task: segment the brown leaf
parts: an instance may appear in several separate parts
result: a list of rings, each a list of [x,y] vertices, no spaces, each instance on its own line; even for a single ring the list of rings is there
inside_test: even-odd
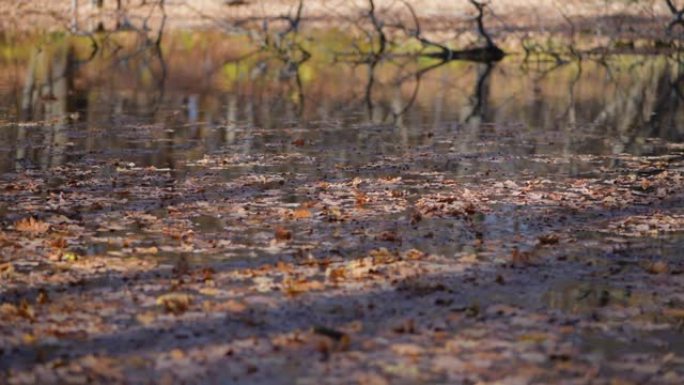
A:
[[[342,268],[329,268],[326,272],[326,278],[330,281],[335,282],[339,282],[345,279],[346,277],[346,269]]]
[[[10,278],[14,275],[16,270],[15,271],[14,265],[10,262],[6,262],[8,263],[4,263],[0,264],[0,278]]]
[[[558,235],[552,234],[549,234],[545,235],[539,236],[538,240],[540,245],[551,245],[559,243],[559,239]]]
[[[664,274],[668,272],[669,272],[669,265],[664,261],[655,261],[655,262],[648,264],[647,268],[646,269],[648,273],[653,274]]]
[[[38,294],[36,298],[36,303],[43,305],[51,301],[46,290],[41,288],[40,290],[39,288]]]
[[[427,254],[419,250],[415,249],[411,249],[403,253],[403,258],[409,260],[419,260],[424,258],[428,255]]]
[[[35,234],[40,234],[45,233],[50,229],[50,225],[44,222],[37,220],[33,217],[29,217],[23,219],[16,222],[14,226],[17,231]]]
[[[422,214],[418,211],[414,211],[411,215],[410,223],[415,226],[417,224],[421,221],[422,221]]]
[[[292,232],[284,227],[278,226],[275,230],[275,239],[279,241],[288,241],[292,239]]]
[[[50,241],[50,246],[57,249],[62,250],[67,248],[68,244],[65,238],[61,237],[58,237]]]
[[[406,356],[418,356],[422,355],[425,349],[420,346],[415,344],[405,343],[399,343],[391,346],[392,351],[399,355]]]
[[[157,247],[155,246],[151,246],[149,247],[137,247],[133,249],[133,252],[137,254],[157,254],[159,251]]]
[[[374,265],[391,263],[396,261],[396,256],[387,249],[385,247],[369,251],[369,255],[372,259]]]
[[[392,231],[384,231],[375,238],[380,241],[391,242],[401,242],[401,238],[396,232]]]
[[[360,208],[364,207],[365,204],[369,202],[369,200],[368,196],[364,193],[360,191],[356,191],[355,193],[355,197],[356,207]]]
[[[20,304],[17,308],[17,315],[21,317],[31,321],[35,321],[35,309],[24,300],[22,300]]]
[[[328,338],[336,343],[335,347],[339,350],[346,350],[349,346],[351,342],[351,338],[347,333],[333,329],[321,326],[317,326],[313,328],[313,333],[319,335],[323,336]]]
[[[324,284],[318,281],[309,281],[305,279],[288,279],[284,281],[283,290],[287,295],[292,296],[296,296],[305,292],[312,291],[322,290],[325,286]]]
[[[532,255],[528,252],[522,252],[516,247],[512,250],[511,255],[511,260],[513,264],[517,264],[521,265],[530,264],[532,261]]]
[[[193,299],[191,295],[183,293],[170,293],[159,296],[156,301],[157,305],[160,306],[167,312],[175,314],[179,314],[187,311],[191,304]]]
[[[292,272],[294,268],[292,264],[281,261],[278,261],[275,266],[277,270],[284,273],[288,273]]]

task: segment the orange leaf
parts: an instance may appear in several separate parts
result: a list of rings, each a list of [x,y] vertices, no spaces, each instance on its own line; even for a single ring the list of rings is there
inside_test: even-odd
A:
[[[24,232],[38,234],[44,233],[48,231],[50,226],[46,223],[38,220],[32,217],[29,217],[24,219],[20,220],[15,223],[15,229],[20,232]]]
[[[293,212],[293,218],[298,219],[306,219],[311,217],[312,216],[311,211],[305,208],[301,208],[296,210]]]

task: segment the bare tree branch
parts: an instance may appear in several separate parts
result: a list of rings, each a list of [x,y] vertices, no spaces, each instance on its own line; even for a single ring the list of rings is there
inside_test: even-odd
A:
[[[376,13],[376,8],[374,0],[368,0],[370,8],[368,14],[372,24],[375,30],[378,35],[379,41],[379,47],[377,51],[375,51],[375,55],[381,55],[385,52],[387,43],[387,37],[383,29],[383,23],[377,18]]]
[[[487,31],[484,24],[484,11],[487,5],[473,0],[469,0],[478,10],[478,15],[476,19],[479,34],[487,41],[484,47],[480,47],[462,50],[454,50],[444,45],[432,41],[424,37],[421,33],[421,28],[419,20],[414,9],[406,0],[402,0],[403,4],[407,7],[414,21],[415,29],[409,32],[409,35],[415,38],[425,46],[439,48],[441,52],[429,52],[422,55],[425,56],[436,58],[448,61],[453,60],[466,60],[482,62],[491,62],[501,60],[505,54],[495,43]]]
[[[486,43],[486,47],[492,48],[496,46],[493,41],[486,29],[484,25],[484,11],[487,4],[479,2],[475,0],[470,0],[470,3],[475,6],[478,11],[478,15],[477,15],[476,19],[478,30],[481,36],[485,39]]]
[[[684,26],[684,7],[678,9],[673,0],[665,0],[666,4],[671,12],[673,16],[673,20],[668,24],[667,30],[670,31],[677,25]]]

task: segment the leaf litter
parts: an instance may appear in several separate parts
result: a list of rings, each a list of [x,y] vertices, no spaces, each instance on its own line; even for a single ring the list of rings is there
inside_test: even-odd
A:
[[[682,325],[684,304],[683,262],[677,257],[684,225],[681,203],[684,168],[683,158],[632,157],[618,155],[622,169],[607,168],[592,176],[561,175],[501,177],[488,172],[500,159],[484,158],[482,172],[467,179],[415,167],[398,175],[385,172],[348,177],[343,165],[341,176],[321,178],[315,173],[275,171],[285,164],[307,170],[317,159],[300,154],[245,157],[219,153],[205,156],[182,181],[171,179],[170,171],[118,166],[110,162],[93,163],[85,171],[77,165],[19,173],[2,185],[7,212],[0,238],[2,249],[0,264],[0,367],[8,383],[147,383],[151,381],[201,383],[221,378],[250,382],[348,383],[350,377],[362,383],[550,383],[561,377],[578,384],[654,383],[679,384],[684,374]],[[65,181],[56,194],[40,195],[49,176]],[[226,179],[222,171],[237,167],[249,170],[258,165],[261,170]],[[600,168],[608,156],[585,156],[582,161]],[[401,162],[420,164],[424,154],[408,152]],[[532,161],[553,164],[554,158],[537,156]],[[387,159],[367,164],[376,170]],[[116,180],[115,190],[102,189]]]

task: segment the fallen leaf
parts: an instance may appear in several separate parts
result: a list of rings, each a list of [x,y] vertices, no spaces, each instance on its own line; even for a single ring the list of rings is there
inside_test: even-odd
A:
[[[15,223],[14,227],[17,231],[35,234],[40,234],[45,233],[50,229],[50,225],[44,222],[37,220],[33,217],[29,217],[18,221]]]
[[[283,227],[278,226],[275,230],[275,239],[279,241],[288,241],[292,239],[292,232],[289,230]]]
[[[173,349],[170,353],[170,357],[174,360],[180,360],[184,358],[185,358],[185,354],[182,350],[178,349]]]
[[[668,272],[669,271],[669,267],[667,263],[668,262],[660,261],[655,261],[655,262],[648,264],[648,265],[646,269],[648,273],[653,274],[664,274]]]
[[[312,215],[310,210],[305,208],[300,208],[296,210],[295,210],[292,215],[294,219],[307,219],[311,217]]]
[[[551,245],[559,243],[559,239],[558,235],[552,234],[546,234],[548,235],[543,235],[538,237],[539,244],[542,245]]]
[[[340,350],[346,350],[349,346],[351,342],[350,336],[346,333],[333,329],[322,326],[315,326],[312,333],[323,336],[328,338],[336,343],[336,348]]]
[[[375,238],[380,241],[391,242],[400,242],[401,238],[396,232],[392,231],[384,231]]]
[[[141,324],[145,326],[147,326],[151,324],[155,321],[157,316],[154,312],[144,312],[136,315],[136,320]]]
[[[345,279],[346,275],[346,269],[342,268],[328,268],[326,271],[326,278],[330,281],[335,282],[339,282]]]
[[[295,280],[291,279],[286,279],[283,284],[283,290],[286,294],[290,296],[294,296],[310,291],[322,290],[325,286],[324,284],[318,281],[311,281],[304,279],[299,279]]]
[[[191,295],[183,293],[170,293],[159,296],[156,301],[157,305],[160,306],[167,312],[175,314],[179,314],[184,312],[188,309],[191,304],[193,299]]]
[[[146,254],[150,255],[157,254],[159,250],[156,246],[153,246],[149,247],[137,247],[133,249],[133,252],[137,254]]]

